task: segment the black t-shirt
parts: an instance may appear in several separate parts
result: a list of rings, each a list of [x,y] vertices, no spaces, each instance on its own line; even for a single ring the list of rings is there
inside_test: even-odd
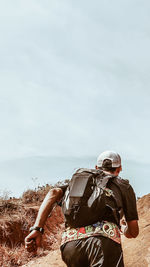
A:
[[[113,191],[115,198],[117,201],[117,205],[119,209],[120,213],[119,211],[120,220],[124,214],[126,221],[137,220],[138,220],[138,216],[136,203],[136,199],[134,191],[128,180],[123,179],[119,177],[112,177],[109,181],[107,185],[107,188],[111,189]],[[105,220],[111,221],[116,223],[115,218],[114,220],[113,214],[109,214],[108,216],[106,215],[104,219]],[[68,183],[60,187],[63,191],[64,194],[68,186]]]
[[[137,220],[138,220],[138,215],[137,210],[136,199],[134,191],[128,180],[125,180],[119,177],[112,177],[109,182],[107,186],[109,188],[113,191],[114,194],[116,199],[117,199],[117,203],[119,207],[120,211],[120,220],[124,214],[126,221]]]

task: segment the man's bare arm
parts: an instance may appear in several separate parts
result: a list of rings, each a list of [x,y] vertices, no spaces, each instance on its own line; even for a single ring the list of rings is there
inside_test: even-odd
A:
[[[34,224],[34,227],[38,227],[43,228],[46,221],[52,209],[54,204],[62,198],[63,194],[63,193],[62,189],[58,188],[54,188],[49,191],[43,201],[40,207],[36,220]],[[42,236],[41,232],[37,231],[38,230],[33,230],[25,239],[25,247],[29,252],[33,252],[36,251],[37,247],[39,247],[41,243]]]
[[[41,205],[35,222],[33,226],[44,227],[44,225],[52,209],[54,204],[62,198],[63,194],[63,192],[61,188],[56,188],[52,189],[48,192]]]

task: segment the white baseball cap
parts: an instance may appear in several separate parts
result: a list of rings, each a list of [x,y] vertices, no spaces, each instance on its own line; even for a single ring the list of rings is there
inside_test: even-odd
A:
[[[113,151],[105,151],[99,155],[97,159],[97,165],[98,167],[102,167],[103,163],[104,160],[109,159],[112,163],[112,168],[113,168],[117,167],[116,168],[121,166],[121,158],[119,154]]]

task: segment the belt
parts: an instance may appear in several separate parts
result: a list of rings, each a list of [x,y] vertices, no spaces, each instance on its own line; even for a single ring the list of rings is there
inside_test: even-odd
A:
[[[98,222],[94,224],[83,227],[77,228],[69,228],[71,227],[66,228],[62,235],[62,240],[61,245],[62,245],[67,242],[84,238],[87,238],[91,236],[97,236],[101,235],[107,237],[120,244],[121,243],[121,239],[120,230],[118,226],[112,222],[102,221],[103,222]]]

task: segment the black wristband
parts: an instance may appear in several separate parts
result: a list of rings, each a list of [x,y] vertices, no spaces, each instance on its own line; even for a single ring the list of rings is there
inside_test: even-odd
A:
[[[29,231],[32,232],[34,230],[39,231],[42,235],[44,232],[44,228],[40,227],[36,227],[32,226],[34,227],[30,227]]]

